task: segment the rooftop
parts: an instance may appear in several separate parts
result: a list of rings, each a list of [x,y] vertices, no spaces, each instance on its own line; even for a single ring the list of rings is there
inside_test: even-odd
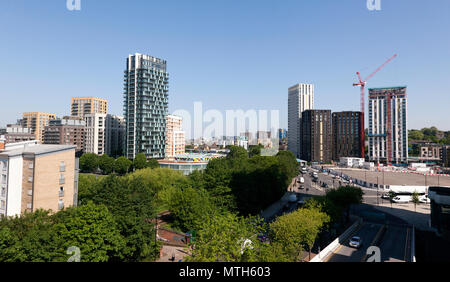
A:
[[[24,154],[28,154],[39,155],[52,153],[69,150],[75,150],[77,146],[69,145],[47,145],[37,144],[33,141],[28,141],[26,142],[14,143],[6,145],[4,150],[0,151],[0,156],[10,156],[8,157],[16,156]]]

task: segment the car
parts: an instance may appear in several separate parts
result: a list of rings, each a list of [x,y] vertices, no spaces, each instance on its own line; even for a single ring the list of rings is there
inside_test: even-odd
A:
[[[329,185],[326,183],[322,183],[321,187],[322,186],[324,188],[329,188]]]
[[[390,199],[390,197],[388,193],[386,193],[382,195],[381,198],[389,200],[387,199]]]
[[[429,198],[428,199],[428,195],[424,195],[420,197],[419,198],[420,203],[424,203],[429,204],[431,202]]]
[[[290,195],[288,200],[290,204],[291,203],[295,203],[297,200],[297,196],[295,194],[291,194],[293,195]]]
[[[297,182],[302,184],[305,183],[304,177],[300,177],[297,181]]]
[[[392,201],[395,203],[409,203],[411,200],[411,196],[397,196],[392,199]]]
[[[349,246],[355,248],[360,248],[362,245],[362,239],[358,236],[354,236],[350,239],[349,244]]]
[[[305,185],[301,184],[303,185],[300,185],[299,189],[301,189],[301,190],[305,189]]]

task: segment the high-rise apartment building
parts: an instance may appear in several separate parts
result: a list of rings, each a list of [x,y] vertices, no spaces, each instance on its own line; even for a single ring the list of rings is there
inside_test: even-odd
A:
[[[86,128],[85,131],[85,147],[84,149],[85,153],[93,153],[99,155],[105,154],[105,143],[106,137],[105,139],[106,129],[105,131],[106,123],[106,114],[93,113],[95,114],[86,114],[85,117]]]
[[[182,129],[182,118],[177,116],[171,115],[167,115],[167,120],[166,127],[167,125],[166,135],[166,159],[173,159],[176,155],[180,155],[185,153],[185,133]]]
[[[45,127],[44,136],[44,144],[74,145],[76,146],[76,151],[80,152],[84,150],[84,145],[86,121],[78,117],[65,117],[58,119],[50,120],[49,125]]]
[[[108,114],[106,117],[106,128],[105,126],[106,134],[106,154],[110,156],[116,157],[123,156],[124,154],[125,129],[125,122],[124,117],[115,115]]]
[[[166,135],[166,117],[168,113],[168,91],[169,75],[167,72],[167,61],[150,56],[136,53],[127,57],[127,66],[124,77],[124,114],[126,125],[125,143],[126,149],[125,155],[130,159],[134,159],[137,153],[143,153],[149,158],[154,158],[161,159],[165,157]]]
[[[332,161],[332,129],[331,110],[307,110],[302,113],[301,126],[302,137],[301,142],[301,159],[310,162],[327,163]]]
[[[333,142],[333,160],[339,161],[341,157],[350,157],[363,158],[362,150],[364,150],[364,144],[361,144],[361,128],[363,125],[363,116],[360,112],[347,111],[343,112],[336,112],[332,113],[332,120]]]
[[[289,134],[288,141],[288,150],[292,152],[296,157],[300,157],[301,147],[301,121],[302,113],[306,110],[314,109],[314,84],[305,84],[301,83],[293,86],[289,88],[288,93],[288,130]]]
[[[43,140],[43,134],[45,127],[50,123],[48,122],[52,119],[56,119],[56,114],[37,112],[30,112],[26,113],[23,113],[22,124],[22,126],[26,128],[30,128],[32,133],[35,135],[35,139],[40,141],[42,144]]]
[[[408,156],[408,139],[407,106],[407,102],[406,85],[399,87],[377,88],[369,88],[369,135],[369,157],[370,161],[393,163],[403,163],[407,162]]]
[[[0,150],[0,215],[9,216],[18,216],[26,212],[33,212],[39,209],[51,210],[56,212],[64,208],[77,205],[77,193],[78,187],[77,183],[78,163],[75,157],[75,146],[57,145],[39,145],[37,140],[11,144],[7,144],[3,150]]]
[[[102,114],[107,114],[108,106],[107,100],[99,98],[93,97],[72,97],[71,104],[71,116],[75,116],[84,119],[85,115],[97,113]]]

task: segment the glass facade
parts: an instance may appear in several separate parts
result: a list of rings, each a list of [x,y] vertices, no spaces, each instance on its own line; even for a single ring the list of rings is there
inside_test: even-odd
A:
[[[166,129],[166,117],[168,113],[168,85],[169,75],[166,70],[166,61],[146,55],[138,54],[128,56],[127,63],[127,67],[124,77],[124,113],[126,128],[126,135],[125,148],[126,156],[130,159],[134,159],[136,154],[143,153],[149,158],[154,158],[161,159],[165,157]]]

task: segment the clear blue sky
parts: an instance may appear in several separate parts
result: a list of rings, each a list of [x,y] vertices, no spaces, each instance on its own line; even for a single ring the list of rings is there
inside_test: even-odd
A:
[[[368,11],[365,0],[178,0],[151,1],[147,0],[82,0],[82,11],[67,11],[66,0],[0,0],[0,126],[12,123],[26,111],[54,112],[59,115],[69,114],[71,96],[95,96],[109,99],[110,113],[122,115],[123,72],[128,54],[138,52],[166,59],[170,75],[169,112],[179,109],[193,110],[193,101],[202,101],[205,109],[217,109],[223,111],[229,109],[279,109],[281,113],[281,127],[287,127],[287,88],[299,82],[315,83],[315,108],[342,110],[359,110],[359,89],[351,85],[356,79],[356,70],[366,76],[396,52],[399,56],[367,83],[369,87],[408,85],[409,128],[420,128],[433,125],[445,130],[450,130],[450,99],[448,83],[450,79],[450,0],[382,0],[382,11]]]

